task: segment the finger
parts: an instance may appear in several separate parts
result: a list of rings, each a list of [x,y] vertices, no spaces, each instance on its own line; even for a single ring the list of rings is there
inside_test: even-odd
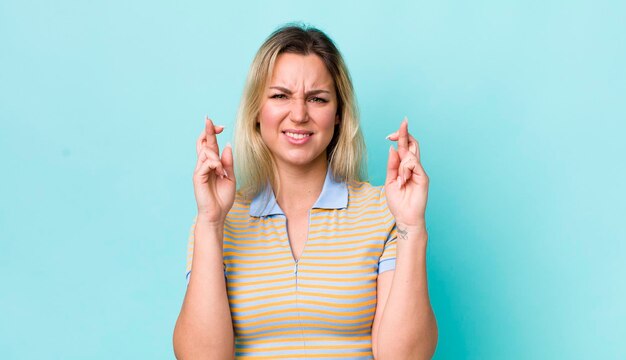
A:
[[[409,133],[408,136],[409,151],[418,156],[418,161],[419,159],[419,144],[417,140]],[[397,131],[387,136],[386,139],[393,141],[398,141],[399,136],[399,132]]]
[[[411,180],[413,174],[413,170],[414,170],[417,164],[416,158],[412,156],[406,158],[401,161],[400,166],[400,174],[402,178],[402,180],[403,186],[407,182]]]
[[[215,169],[216,173],[216,175],[222,177],[224,174],[224,170],[220,159],[216,154],[209,150],[205,148],[202,152],[200,158],[204,160],[200,163],[199,169],[200,167],[201,169],[203,165],[208,162],[212,164],[215,164],[215,166],[211,166],[210,169]]]
[[[205,143],[206,138],[206,134],[205,130],[203,130],[198,138],[196,142],[196,151],[198,156],[200,155],[203,147]]]
[[[219,154],[219,148],[215,134],[216,134],[215,128],[213,123],[212,120],[207,117],[206,118],[205,123],[206,145],[208,148],[218,154]]]
[[[203,146],[205,145],[206,137],[206,130],[203,130],[197,139],[196,143],[196,147],[197,155],[199,155],[201,151]],[[224,126],[220,125],[216,125],[215,128],[215,134],[219,134],[223,132],[224,128]]]
[[[221,175],[223,170],[219,170],[224,168],[222,168],[222,166],[221,161],[217,160],[207,159],[207,160],[203,162],[197,172],[200,175],[204,175],[213,172],[218,176],[222,177],[224,175]]]
[[[398,131],[396,131],[392,133],[387,136],[386,137],[387,140],[397,141],[398,139]]]
[[[407,123],[407,133],[408,145],[408,149],[411,153],[416,154],[417,145],[417,141],[408,131],[408,121]]]
[[[408,122],[406,118],[402,121],[398,133],[398,152],[401,157],[405,155],[404,154],[408,149]]]
[[[196,140],[196,154],[199,155],[202,150],[202,148],[206,143],[206,130],[202,130],[202,131]],[[224,130],[224,126],[222,125],[215,125],[215,134],[221,134]]]
[[[400,163],[400,159],[398,154],[396,150],[391,146],[390,146],[388,158],[387,169],[387,174],[385,183],[388,184],[394,181],[398,178],[398,170]]]
[[[416,155],[417,151],[417,141],[411,136],[409,139],[409,151],[415,155]]]
[[[428,176],[426,174],[421,164],[417,159],[417,158],[413,156],[408,158],[401,161],[400,167],[400,171],[406,182],[410,181],[413,175],[424,178]]]
[[[230,143],[228,143],[223,150],[222,155],[222,159],[221,157],[223,168],[224,166],[224,173],[226,177],[234,181],[235,180],[234,173],[234,164],[232,150]]]
[[[414,139],[414,150],[415,151],[411,150],[414,154],[419,164],[420,163],[421,165],[421,157],[419,143],[418,141]]]
[[[413,173],[418,176],[427,180],[428,180],[428,176],[425,171],[421,164],[421,163],[418,162],[416,166],[413,170]]]
[[[214,153],[206,148],[203,148],[198,156],[197,164],[196,166],[196,170],[200,168],[202,164],[206,161],[220,161],[219,157]]]
[[[399,131],[397,131],[390,134],[386,137],[387,140],[396,141],[398,140],[399,136]],[[409,133],[408,132],[409,142],[410,144],[411,140],[416,141],[416,139]]]
[[[198,171],[204,162],[207,158],[205,153],[201,151],[198,155],[198,157],[195,169],[193,170],[196,172]]]
[[[205,152],[209,161],[216,164],[215,167],[210,168],[215,170],[216,175],[223,178],[225,175],[223,164],[222,164],[221,160],[217,154],[205,148]]]

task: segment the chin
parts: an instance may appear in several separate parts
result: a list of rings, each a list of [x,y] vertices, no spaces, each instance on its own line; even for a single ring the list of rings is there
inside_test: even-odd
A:
[[[285,164],[302,167],[311,166],[315,165],[319,161],[323,161],[319,158],[325,154],[320,154],[316,156],[309,154],[303,155],[305,154],[290,154],[293,156],[285,156],[280,158],[280,161]]]
[[[304,167],[313,165],[316,162],[312,160],[314,159],[283,159],[283,161],[282,162],[289,165],[294,166]]]

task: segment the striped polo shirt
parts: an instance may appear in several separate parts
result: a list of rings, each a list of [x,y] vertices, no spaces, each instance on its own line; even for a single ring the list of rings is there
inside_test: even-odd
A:
[[[294,261],[287,233],[287,219],[269,186],[250,201],[237,194],[234,204],[225,221],[223,254],[228,296],[235,335],[236,359],[372,359],[371,330],[376,307],[377,274],[395,269],[396,245],[395,221],[387,206],[383,188],[363,182],[342,183],[334,181],[328,171],[320,196],[309,213],[308,238],[299,261]],[[193,250],[193,226],[188,249],[187,275],[189,280]]]

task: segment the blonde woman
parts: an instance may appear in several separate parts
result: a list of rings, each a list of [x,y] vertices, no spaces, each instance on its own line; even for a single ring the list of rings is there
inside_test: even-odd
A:
[[[341,55],[331,40],[318,29],[290,24],[275,31],[260,48],[251,66],[235,128],[235,155],[228,144],[221,153],[215,136],[224,130],[206,118],[206,126],[197,141],[198,158],[193,180],[198,212],[190,240],[187,290],[174,333],[174,351],[179,359],[424,359],[433,356],[437,341],[437,326],[428,295],[426,269],[427,234],[424,217],[428,190],[428,178],[421,165],[418,143],[408,132],[406,118],[388,139],[397,142],[397,149],[390,147],[384,187],[375,187],[364,181],[363,155],[365,151],[351,80]]]

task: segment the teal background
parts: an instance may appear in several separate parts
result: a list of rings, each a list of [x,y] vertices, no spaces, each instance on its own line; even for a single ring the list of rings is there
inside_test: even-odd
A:
[[[320,27],[335,40],[347,60],[357,92],[368,148],[370,180],[377,185],[383,182],[388,145],[384,137],[396,129],[404,115],[409,116],[410,130],[420,141],[424,166],[431,179],[427,220],[430,234],[428,264],[430,294],[440,329],[436,359],[626,359],[626,190],[626,141],[626,5],[621,1],[331,2],[291,2],[59,1],[4,1],[0,1],[0,326],[0,359],[172,359],[171,335],[185,291],[186,240],[195,209],[191,177],[195,162],[195,142],[206,114],[227,127],[219,142],[231,141],[233,123],[247,69],[258,46],[279,25],[297,19]]]

